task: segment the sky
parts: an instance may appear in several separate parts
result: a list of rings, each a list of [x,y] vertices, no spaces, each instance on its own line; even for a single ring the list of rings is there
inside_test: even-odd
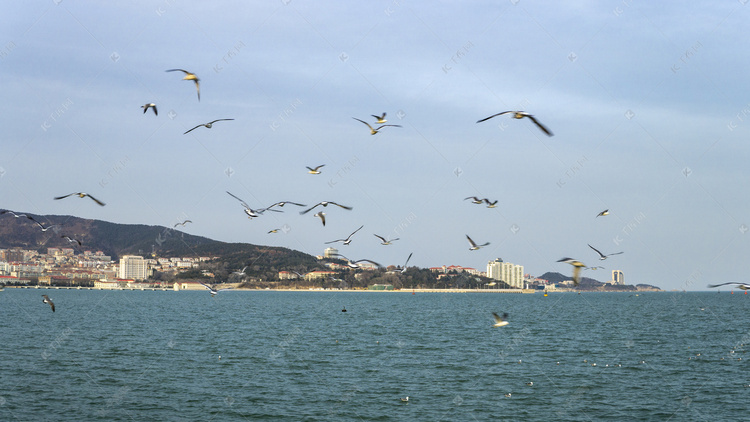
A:
[[[747,281],[750,228],[749,168],[750,90],[747,27],[750,9],[744,0],[694,4],[672,1],[540,2],[527,0],[450,2],[402,1],[346,2],[284,0],[249,2],[140,1],[99,3],[47,0],[9,3],[0,17],[0,106],[3,118],[2,153],[0,157],[0,208],[39,214],[69,215],[126,224],[172,225],[190,218],[183,231],[217,240],[285,247],[315,255],[364,224],[350,245],[337,247],[347,258],[373,260],[385,265],[402,265],[411,252],[410,266],[460,265],[485,270],[488,262],[498,258],[520,265],[534,277],[549,271],[571,273],[571,266],[556,261],[569,256],[601,269],[582,274],[608,282],[611,270],[622,270],[626,284],[647,283],[666,289],[703,290],[710,282]],[[327,200],[353,207],[353,211],[327,206],[325,225],[293,204],[250,220],[230,191],[256,210],[284,200],[310,205]],[[549,138],[527,118],[516,120],[505,114],[478,124],[476,120],[510,109],[529,112],[555,134]],[[384,111],[390,125],[375,135],[353,117],[371,122]],[[86,198],[52,199],[78,190],[89,193],[108,204],[102,208]],[[179,67],[200,77],[201,99],[181,72],[164,72]],[[498,200],[496,209],[470,203],[468,196]],[[489,246],[471,252],[465,235]],[[182,134],[195,125],[226,118],[213,126]],[[606,254],[624,252],[601,262],[588,244]],[[401,239],[384,247],[374,235]],[[323,164],[321,175],[309,175],[306,168]],[[158,117],[140,106],[157,103]]]

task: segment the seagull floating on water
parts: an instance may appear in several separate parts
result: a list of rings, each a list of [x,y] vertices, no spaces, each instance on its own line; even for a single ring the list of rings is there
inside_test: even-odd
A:
[[[194,74],[185,70],[181,69],[170,69],[165,71],[167,72],[180,71],[186,74],[185,75],[182,80],[190,80],[194,81],[197,91],[197,95],[200,102],[200,90],[199,81],[200,79]]]
[[[306,166],[307,169],[309,174],[321,174],[320,169],[326,164],[323,164],[313,168]]]
[[[708,285],[709,288],[714,288],[719,287],[725,285],[733,285],[742,290],[750,290],[750,284],[746,283],[738,282],[728,282],[719,284],[712,285]]]
[[[220,121],[231,121],[235,119],[218,119],[207,123],[201,124],[200,124],[192,128],[185,132],[183,133],[186,134],[198,128],[203,126],[209,129],[212,128],[213,124]]]
[[[494,318],[495,322],[494,327],[501,327],[509,324],[508,320],[507,322],[508,315],[509,314],[505,313],[501,316],[494,312],[492,314]]]
[[[382,128],[387,127],[402,127],[399,125],[382,125],[376,128],[374,128],[368,123],[362,120],[352,117],[356,120],[363,123],[368,126],[371,132],[371,135],[374,135],[378,133]]]
[[[156,116],[157,115],[158,117],[158,113],[157,109],[156,104],[152,103],[148,103],[140,107],[143,108],[143,113],[145,114],[149,108],[152,108]]]
[[[338,239],[333,241],[327,242],[325,242],[325,244],[329,244],[334,243],[341,241],[344,245],[348,245],[351,243],[353,235],[363,228],[363,225],[362,225],[348,236],[347,238],[343,239]]]
[[[341,208],[348,210],[352,210],[354,208],[347,206],[346,206],[330,201],[322,201],[324,202],[320,202],[312,207],[300,212],[300,214],[305,214],[310,211],[319,206],[327,207],[329,205],[335,205]]]
[[[70,194],[53,198],[55,200],[59,200],[75,195],[79,196],[81,198],[88,197],[94,201],[99,205],[101,206],[105,206],[105,203],[102,202],[91,195],[84,192],[76,192]]]
[[[522,111],[506,111],[504,112],[498,113],[477,121],[476,123],[483,122],[492,118],[498,116],[510,113],[513,113],[512,117],[516,119],[521,119],[525,117],[529,118],[536,126],[549,136],[553,136],[553,134],[530,114],[526,112]]]
[[[600,257],[599,259],[601,260],[605,260],[606,258],[610,256],[622,254],[624,252],[619,252],[605,255],[603,254],[598,250],[589,244],[588,245],[589,247],[597,253]]]
[[[399,399],[403,402],[408,402],[409,400],[409,396],[406,396],[406,397]]]
[[[491,243],[487,242],[481,245],[477,245],[467,234],[466,237],[471,245],[470,250],[477,250],[481,248],[490,244]]]
[[[572,278],[575,286],[577,286],[580,282],[580,273],[582,268],[586,268],[586,265],[581,262],[571,258],[562,258],[556,262],[564,262],[574,266]]]
[[[51,308],[52,311],[55,312],[55,306],[51,299],[47,296],[49,295],[42,295],[43,297],[43,303],[48,304]]]

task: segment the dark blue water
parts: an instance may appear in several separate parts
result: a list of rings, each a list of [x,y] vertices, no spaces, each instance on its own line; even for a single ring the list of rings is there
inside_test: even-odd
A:
[[[532,295],[477,293],[473,294],[332,292],[223,292],[213,298],[206,292],[168,292],[7,289],[0,293],[0,420],[137,420],[266,420],[439,421],[528,420],[551,421],[620,420],[749,420],[746,398],[750,392],[745,348],[750,346],[750,295],[722,293],[608,293]],[[510,325],[493,329],[492,312],[509,313]],[[41,300],[45,292],[57,304],[55,314]]]

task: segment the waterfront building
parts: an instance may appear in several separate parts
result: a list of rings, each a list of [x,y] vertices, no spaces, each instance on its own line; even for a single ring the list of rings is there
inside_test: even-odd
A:
[[[327,258],[338,258],[338,250],[335,248],[331,247],[324,249],[324,257]]]
[[[612,279],[611,283],[614,285],[624,285],[624,276],[622,271],[620,270],[613,270],[612,273]]]
[[[120,260],[118,278],[125,279],[129,279],[142,280],[148,278],[148,266],[146,261],[143,257],[139,256],[125,255]]]
[[[487,277],[502,281],[504,282],[513,288],[524,288],[524,270],[523,266],[513,264],[508,262],[504,262],[501,258],[497,258],[497,259],[488,263],[487,268]]]

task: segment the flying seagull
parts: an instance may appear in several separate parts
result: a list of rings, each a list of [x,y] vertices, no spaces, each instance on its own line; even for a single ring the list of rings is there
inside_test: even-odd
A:
[[[277,233],[282,229],[273,229],[269,231],[268,230],[267,234]]]
[[[210,129],[213,125],[215,122],[222,121],[230,121],[235,119],[218,119],[204,124],[200,124],[192,128],[185,132],[183,133],[186,134],[190,132],[199,127],[203,126]]]
[[[498,201],[499,200],[496,200],[493,202],[486,198],[484,198],[483,201],[487,204],[487,208],[495,208]]]
[[[25,217],[33,220],[34,219],[30,217],[25,214],[16,214],[15,212],[8,210],[4,210],[0,212],[0,215],[8,213],[12,214],[15,218]]]
[[[185,75],[182,80],[190,80],[194,81],[197,91],[197,95],[200,102],[200,93],[199,78],[194,74],[185,70],[181,69],[171,69],[165,71],[167,72],[180,71],[186,74]]]
[[[210,285],[199,282],[199,283],[207,289],[208,289],[212,297],[213,297],[221,291],[229,290],[233,289],[233,287],[229,287],[220,289],[217,290],[214,286],[215,285]]]
[[[399,240],[399,238],[395,238],[393,239],[387,240],[383,237],[376,234],[373,235],[375,236],[381,240],[381,245],[388,245],[392,244],[393,241]]]
[[[266,210],[276,211],[278,210],[271,210],[272,207],[276,207],[276,206],[280,207],[284,207],[284,205],[289,204],[295,205],[298,206],[304,207],[307,205],[289,201],[281,201],[276,203],[275,203],[267,207]]]
[[[569,264],[574,267],[572,276],[575,287],[580,283],[580,273],[582,268],[586,268],[586,265],[581,262],[571,258],[562,258],[556,262],[564,262]]]
[[[719,287],[725,285],[734,285],[738,288],[742,290],[750,290],[750,284],[746,283],[738,282],[727,282],[725,283],[718,284],[712,285],[708,285],[709,288],[714,288]]]
[[[305,167],[309,170],[308,173],[311,174],[318,174],[322,173],[318,170],[321,168],[324,166],[325,166],[325,164],[312,168],[308,166]]]
[[[245,271],[247,267],[246,265],[242,270],[233,272],[232,274],[235,275],[246,276]]]
[[[472,199],[472,203],[475,204],[481,204],[485,201],[482,199],[477,198],[479,197],[473,196],[469,196],[471,197],[466,197],[464,200]]]
[[[314,217],[319,217],[321,220],[324,227],[326,223],[325,218],[325,213],[321,211],[315,214],[314,213]]]
[[[300,214],[305,214],[318,206],[321,206],[326,207],[330,204],[331,205],[335,205],[344,209],[348,210],[352,210],[354,208],[347,206],[341,205],[337,203],[330,201],[322,201],[324,202],[320,202],[312,207],[300,212]]]
[[[186,223],[192,223],[192,221],[190,220],[186,220],[181,223],[177,223],[172,227],[176,228],[179,224],[180,225],[184,227]]]
[[[477,250],[481,248],[482,247],[489,245],[490,243],[488,242],[481,245],[477,245],[467,234],[466,237],[470,243],[470,246],[471,244],[470,250]]]
[[[509,324],[508,320],[507,322],[508,315],[509,314],[505,313],[501,316],[494,312],[492,314],[494,318],[495,322],[494,327],[501,327]]]
[[[609,210],[607,209],[605,209],[605,210],[599,213],[596,217],[603,216],[605,216],[609,214]]]
[[[526,112],[522,111],[506,111],[504,112],[498,113],[477,121],[476,124],[490,119],[494,117],[509,113],[513,113],[513,118],[517,119],[521,119],[525,117],[529,118],[536,126],[549,136],[554,136],[550,131],[534,118],[534,116]]]
[[[82,245],[81,241],[70,237],[65,235],[59,237],[64,238],[70,243],[78,243],[79,247],[80,246]]]
[[[413,254],[413,253],[414,252],[410,253],[402,269],[401,268],[401,273],[405,273],[405,272],[407,269],[407,265],[409,261]]]
[[[344,245],[348,245],[351,243],[353,235],[361,229],[363,228],[363,225],[362,225],[348,236],[347,238],[343,239],[339,239],[332,241],[324,243],[326,244],[335,243],[341,241]]]
[[[251,209],[243,200],[227,191],[225,192],[229,194],[229,195],[240,201],[240,202],[244,209],[244,211],[248,216],[248,218],[253,218],[258,217],[267,209],[255,210]],[[277,210],[273,210],[271,211],[275,211]]]
[[[381,116],[374,115],[370,115],[376,119],[376,123],[379,124],[383,124],[387,122],[386,118],[385,120],[386,112],[383,112]]]
[[[382,265],[374,261],[367,259],[362,259],[355,261],[353,261],[340,254],[336,254],[336,256],[338,256],[342,258],[347,261],[347,265],[351,268],[361,268],[360,262],[368,262],[378,267],[378,268],[382,268]]]
[[[157,109],[156,104],[152,103],[148,103],[140,107],[143,108],[143,113],[145,114],[149,108],[152,108],[156,116],[157,115],[158,117],[158,113]]]
[[[49,295],[42,295],[43,299],[43,303],[48,304],[51,308],[52,311],[55,312],[55,306],[51,299],[47,296]]]
[[[55,197],[54,200],[60,200],[68,197],[74,195],[78,195],[80,198],[89,197],[99,205],[101,206],[105,206],[105,203],[102,202],[95,198],[89,194],[82,192],[77,192],[66,195],[57,197]]]
[[[596,252],[600,257],[599,259],[601,260],[605,260],[609,256],[616,255],[624,253],[622,252],[614,253],[606,255],[603,254],[598,250],[589,244],[587,245]]]
[[[33,222],[39,226],[43,233],[50,229],[56,227],[58,227],[59,226],[55,224],[45,227],[43,224],[29,216],[27,216],[28,219],[33,221]]]
[[[371,132],[371,135],[374,135],[378,133],[383,127],[402,127],[399,125],[382,125],[376,128],[374,128],[368,123],[362,120],[353,117],[353,119],[354,119],[363,123],[368,126]]]

